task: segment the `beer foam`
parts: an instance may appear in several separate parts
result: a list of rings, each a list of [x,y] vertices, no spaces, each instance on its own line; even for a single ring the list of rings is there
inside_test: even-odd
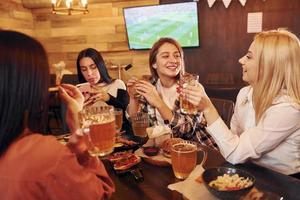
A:
[[[186,143],[179,143],[174,145],[173,146],[173,150],[177,152],[181,152],[186,153],[192,152],[196,150],[196,146],[194,144]]]
[[[87,125],[98,124],[102,124],[111,122],[115,120],[115,119],[114,115],[106,115],[100,114],[102,115],[98,114],[100,115],[95,114],[90,116],[85,119],[85,124]]]

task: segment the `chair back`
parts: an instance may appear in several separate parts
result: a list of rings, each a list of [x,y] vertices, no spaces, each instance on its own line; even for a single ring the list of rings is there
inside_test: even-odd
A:
[[[232,73],[216,72],[210,72],[212,73],[208,73],[206,77],[205,76],[204,84],[207,85],[233,85],[234,83],[234,77]]]
[[[214,98],[210,98],[213,104],[216,108],[220,116],[226,124],[229,128],[230,127],[230,123],[232,115],[233,115],[234,109],[234,102],[232,100],[222,99]]]

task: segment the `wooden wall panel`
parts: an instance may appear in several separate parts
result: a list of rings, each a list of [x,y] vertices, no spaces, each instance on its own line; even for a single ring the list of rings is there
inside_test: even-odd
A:
[[[102,3],[94,3],[89,5],[89,15],[66,16],[52,15],[50,8],[32,9],[32,11],[34,18],[34,30],[38,38],[43,44],[48,52],[50,65],[58,62],[63,59],[67,65],[67,69],[75,73],[75,63],[78,52],[86,48],[91,47],[100,51],[108,65],[123,65],[131,63],[134,67],[127,72],[128,76],[135,74],[140,76],[146,73],[149,74],[149,70],[144,70],[148,57],[148,51],[135,52],[128,49],[127,39],[125,27],[125,23],[123,17],[123,7],[128,7],[144,5],[153,5],[158,4],[158,0],[142,0],[137,1],[133,1]]]
[[[33,17],[30,9],[25,9],[22,4],[21,0],[4,0],[0,1],[0,27],[1,29],[14,30],[22,32],[26,34],[34,36],[33,25]]]

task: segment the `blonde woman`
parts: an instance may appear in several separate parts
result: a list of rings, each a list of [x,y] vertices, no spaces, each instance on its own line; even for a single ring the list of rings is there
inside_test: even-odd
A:
[[[231,124],[231,130],[229,130],[218,114],[215,108],[205,93],[204,88],[199,84],[198,86],[184,88],[182,92],[189,95],[192,103],[199,106],[199,109],[203,111],[208,124],[207,130],[215,140],[219,147],[222,154],[226,160],[234,164],[251,160],[256,163],[284,174],[294,175],[299,177],[300,167],[300,82],[300,52],[299,39],[293,34],[285,30],[273,30],[260,33],[256,35],[246,55],[238,61],[242,64],[243,72],[243,80],[249,83],[250,86],[243,88],[238,95],[234,114]]]

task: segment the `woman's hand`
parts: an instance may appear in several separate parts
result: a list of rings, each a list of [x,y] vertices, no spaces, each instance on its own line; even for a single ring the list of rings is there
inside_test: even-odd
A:
[[[130,98],[130,99],[134,99],[135,89],[135,85],[138,81],[138,78],[136,77],[132,77],[132,78],[128,80],[126,84]]]
[[[164,103],[161,97],[157,91],[156,87],[149,82],[144,80],[141,80],[137,83],[136,83],[135,87],[138,93],[144,97],[149,104],[157,108],[160,108]]]
[[[186,84],[185,84],[183,88],[180,88],[180,92],[182,96],[186,97],[190,103],[197,106],[200,111],[204,111],[207,109],[209,109],[212,104],[209,98],[205,92],[204,87],[199,83],[195,85],[194,86]]]
[[[105,102],[109,100],[110,98],[109,94],[104,90],[102,89],[104,88],[97,86],[93,86],[92,84],[91,88],[92,86],[92,91],[90,93],[91,97],[87,100],[90,101],[95,101],[95,102],[99,100],[105,101]]]
[[[84,98],[82,94],[77,87],[69,84],[61,84],[63,85],[59,86],[59,93],[61,100],[65,103],[67,107],[66,118],[67,123],[71,131],[73,132],[79,128],[78,113],[82,110],[84,101]]]
[[[195,104],[201,112],[202,111],[204,115],[207,122],[208,126],[212,124],[214,122],[219,118],[219,115],[217,111],[214,106],[205,92],[204,87],[199,83],[198,85],[192,86],[187,84],[182,88],[180,88],[180,94],[186,97],[190,103],[191,102],[194,106]]]

